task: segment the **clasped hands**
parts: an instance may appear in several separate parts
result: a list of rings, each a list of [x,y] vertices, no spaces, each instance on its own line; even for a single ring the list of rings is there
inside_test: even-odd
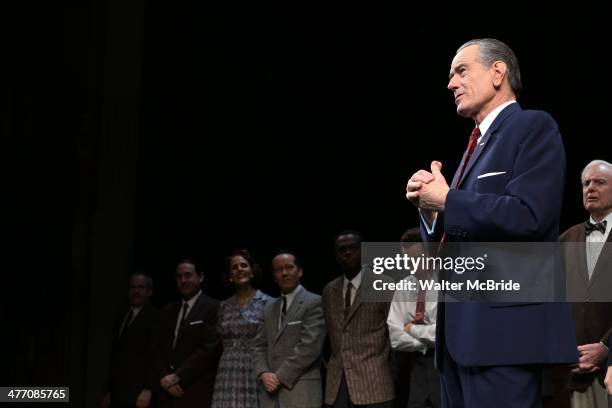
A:
[[[180,382],[180,378],[176,374],[172,373],[165,376],[160,380],[160,384],[162,388],[166,390],[168,393],[177,398],[180,398],[183,394],[182,387],[178,383]]]
[[[280,387],[281,383],[275,373],[271,372],[264,372],[260,374],[259,378],[261,382],[267,391],[272,394],[276,392]]]
[[[580,355],[578,366],[571,371],[574,373],[590,373],[600,370],[599,366],[603,361],[607,359],[608,351],[601,343],[594,343],[590,344],[578,345],[578,351]]]
[[[445,202],[449,190],[449,186],[441,172],[442,163],[438,161],[431,161],[431,172],[422,169],[414,173],[409,180],[406,187],[406,198],[422,211],[423,215],[430,221],[435,216],[435,212],[439,212],[444,211]]]

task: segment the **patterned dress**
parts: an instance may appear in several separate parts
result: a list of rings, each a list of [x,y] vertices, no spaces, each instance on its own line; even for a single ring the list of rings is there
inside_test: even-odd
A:
[[[223,351],[218,368],[214,389],[212,408],[258,408],[257,382],[252,367],[252,359],[251,344],[257,332],[257,328],[263,317],[263,309],[267,301],[273,299],[261,291],[257,290],[254,296],[243,307],[239,304],[235,295],[221,302],[219,311],[218,324],[218,329],[223,341]]]

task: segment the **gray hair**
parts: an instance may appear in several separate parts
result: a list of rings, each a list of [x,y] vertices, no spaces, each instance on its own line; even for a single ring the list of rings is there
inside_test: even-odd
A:
[[[511,48],[504,43],[496,39],[488,38],[482,39],[474,39],[467,42],[457,49],[457,53],[468,46],[479,45],[480,59],[483,65],[490,67],[497,61],[501,61],[505,63],[507,67],[507,77],[511,88],[517,99],[521,92],[522,86],[520,70],[517,58]]]
[[[149,290],[153,290],[153,284],[152,277],[146,273],[141,271],[136,271],[129,276],[128,281],[129,282],[130,281],[132,277],[140,276],[144,277],[146,286],[147,286]]]
[[[592,166],[599,165],[603,165],[608,167],[608,169],[612,171],[612,164],[606,161],[602,160],[593,160],[587,164],[582,170],[580,179],[582,183],[584,177],[584,173],[586,169]]]

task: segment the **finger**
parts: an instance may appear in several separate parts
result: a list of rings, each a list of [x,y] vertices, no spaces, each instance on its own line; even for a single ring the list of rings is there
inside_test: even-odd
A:
[[[406,194],[406,198],[411,201],[416,203],[417,201],[418,203],[419,196],[419,192],[417,191],[413,192],[409,192]]]
[[[407,183],[406,190],[407,191],[417,191],[421,189],[423,185],[423,183],[419,181],[410,181]]]
[[[438,161],[432,161],[431,164],[431,171],[433,175],[437,178],[437,177],[442,175],[441,172],[442,167],[442,163]]]
[[[434,180],[434,178],[435,178],[433,174],[427,171],[423,170],[420,170],[414,174],[411,178],[410,180],[412,181],[416,181],[426,183],[428,183]]]

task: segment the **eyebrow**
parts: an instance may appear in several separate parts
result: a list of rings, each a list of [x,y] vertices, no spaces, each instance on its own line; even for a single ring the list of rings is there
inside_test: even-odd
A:
[[[460,64],[451,69],[449,73],[449,79],[451,79],[453,75],[457,72],[462,68],[466,68],[467,66],[468,65],[464,63],[460,63]]]

